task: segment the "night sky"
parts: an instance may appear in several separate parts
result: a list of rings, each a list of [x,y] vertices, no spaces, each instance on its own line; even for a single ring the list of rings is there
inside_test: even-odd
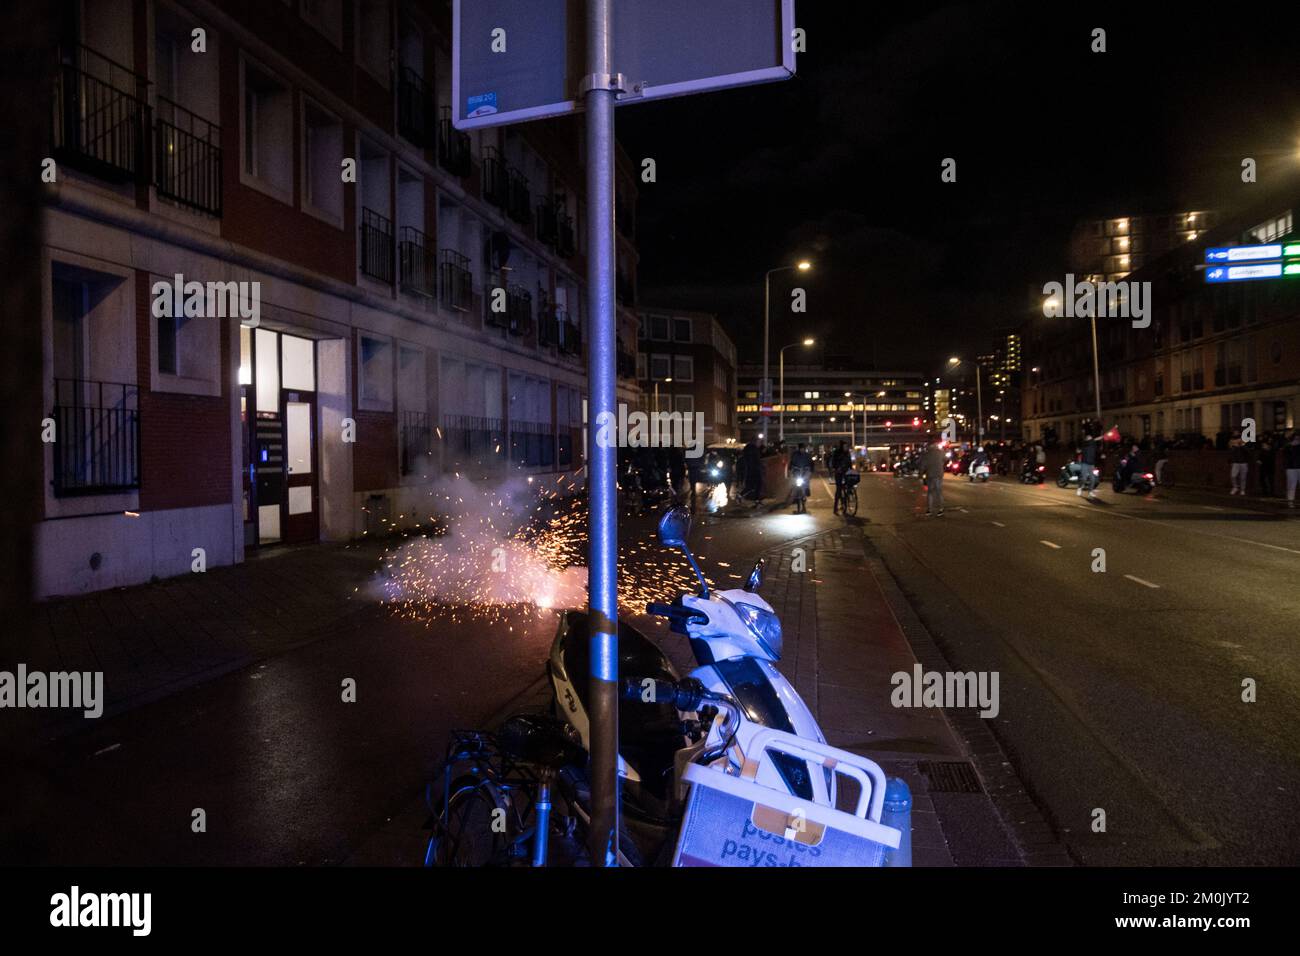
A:
[[[619,108],[617,134],[635,163],[650,155],[657,163],[658,183],[641,185],[638,222],[641,303],[716,311],[737,343],[742,360],[761,361],[762,276],[766,270],[807,255],[815,259],[807,316],[789,315],[791,273],[774,277],[772,351],[809,333],[826,343],[827,352],[878,367],[937,371],[945,357],[985,347],[991,332],[1025,320],[1030,287],[1065,277],[1068,232],[1083,217],[1221,207],[1249,198],[1239,177],[1242,157],[1257,159],[1261,184],[1300,162],[1300,33],[1278,18],[1285,5],[1204,7],[1173,4],[893,4],[800,0],[795,13],[809,43],[792,81]],[[1092,28],[1107,29],[1107,53],[1090,52]],[[957,159],[957,182],[939,181],[944,157]],[[1190,18],[1174,23],[1155,14],[1181,8]]]

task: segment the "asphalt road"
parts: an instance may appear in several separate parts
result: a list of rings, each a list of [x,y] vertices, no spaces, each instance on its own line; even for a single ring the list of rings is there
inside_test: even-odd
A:
[[[860,515],[870,544],[878,550],[956,670],[998,670],[1002,710],[992,726],[1023,779],[1081,862],[1099,865],[1294,864],[1300,861],[1300,653],[1300,522],[1229,500],[1190,495],[1119,496],[1104,485],[1095,503],[1053,486],[1025,486],[1004,478],[976,486],[961,478],[945,480],[946,513],[926,518],[920,480],[864,475]],[[1245,680],[1256,683],[1256,703],[1242,702]],[[1094,571],[1096,548],[1104,550],[1105,572]]]

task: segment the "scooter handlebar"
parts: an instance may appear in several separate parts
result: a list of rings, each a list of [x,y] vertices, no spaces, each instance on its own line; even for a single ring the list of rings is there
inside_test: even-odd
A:
[[[647,703],[667,703],[682,711],[694,711],[699,709],[705,697],[706,689],[702,683],[692,678],[686,678],[679,682],[666,681],[650,678],[629,677],[622,680],[622,697],[626,700]]]
[[[647,613],[652,615],[666,617],[672,620],[684,623],[708,623],[708,617],[700,612],[678,605],[659,602],[649,602],[646,607]]]

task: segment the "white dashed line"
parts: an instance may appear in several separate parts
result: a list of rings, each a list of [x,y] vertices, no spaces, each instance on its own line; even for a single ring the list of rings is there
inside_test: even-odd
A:
[[[1001,528],[1005,528],[1007,526],[1001,522],[995,521],[991,521],[991,524]]]
[[[1050,541],[1044,539],[1040,539],[1040,543],[1054,549],[1061,549],[1061,546]]]
[[[1130,574],[1125,574],[1124,577],[1128,579],[1152,589],[1159,589],[1160,585],[1148,581]]]

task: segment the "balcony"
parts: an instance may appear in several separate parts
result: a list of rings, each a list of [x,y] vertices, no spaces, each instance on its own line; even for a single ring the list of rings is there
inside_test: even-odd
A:
[[[556,208],[553,200],[547,199],[537,204],[535,212],[535,233],[537,240],[552,247],[556,244],[558,236],[558,220]]]
[[[457,176],[466,177],[472,173],[471,141],[468,134],[455,128],[452,122],[450,107],[441,107],[440,133],[438,145],[439,164],[447,171]]]
[[[572,356],[581,356],[581,333],[578,324],[570,320],[568,314],[563,310],[556,310],[557,346],[561,354]]]
[[[531,225],[532,219],[531,194],[527,178],[518,170],[509,169],[507,215],[518,223],[524,226]]]
[[[400,273],[400,284],[402,291],[427,298],[433,298],[436,294],[436,250],[423,232],[412,227],[402,227],[399,232],[398,254]]]
[[[504,461],[505,437],[502,419],[459,415],[442,415],[442,440],[452,462],[500,463]]]
[[[399,436],[399,451],[401,476],[419,474],[429,469],[420,467],[427,464],[432,448],[432,435],[429,416],[424,412],[402,412]]]
[[[555,433],[552,425],[544,423],[511,421],[510,426],[510,457],[512,462],[523,467],[552,467],[555,462]]]
[[[470,270],[468,257],[452,250],[442,250],[440,256],[440,280],[441,302],[444,307],[452,310],[464,312],[470,311],[473,301],[473,278]]]
[[[220,145],[220,127],[187,110],[161,95],[158,99],[157,117],[154,141],[154,181],[158,196],[215,217],[222,216],[222,151]]]
[[[148,80],[83,45],[62,54],[58,67],[52,103],[51,136],[53,155],[58,162],[111,181],[147,183],[149,179],[151,112],[145,98]]]
[[[53,415],[56,440],[53,444],[53,488],[56,498],[126,491],[140,488],[138,388],[134,385],[73,379],[56,379]]]
[[[361,239],[361,272],[378,281],[390,284],[394,281],[394,260],[392,224],[390,220],[367,207],[362,207]]]
[[[503,210],[509,206],[509,170],[496,147],[484,147],[482,167],[482,198]]]
[[[557,346],[559,342],[559,327],[558,310],[543,300],[539,303],[538,314],[538,331],[537,340],[539,346]]]
[[[410,68],[402,65],[399,72],[398,85],[398,130],[400,135],[410,142],[421,147],[432,146],[435,138],[433,118],[431,112],[431,93],[422,76]]]

